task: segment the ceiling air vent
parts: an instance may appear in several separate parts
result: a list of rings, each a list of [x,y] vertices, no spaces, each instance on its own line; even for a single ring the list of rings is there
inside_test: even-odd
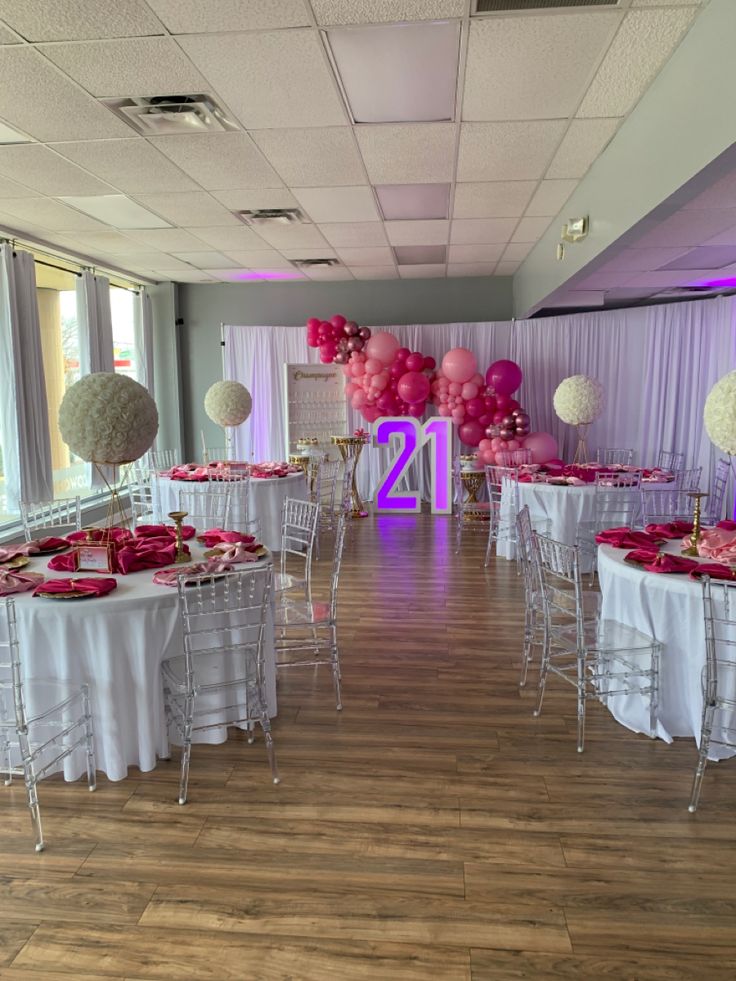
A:
[[[247,224],[257,226],[269,225],[274,226],[279,225],[281,226],[303,222],[303,214],[298,208],[285,208],[283,209],[256,209],[235,211],[234,214],[242,221]]]
[[[474,0],[473,13],[480,14],[545,10],[586,7],[619,7],[619,0]]]
[[[340,264],[338,259],[334,258],[310,258],[308,259],[295,259],[291,260],[293,265],[302,268],[331,268]]]
[[[238,128],[225,114],[212,97],[202,94],[186,94],[101,100],[115,113],[144,136],[221,132],[233,130]]]

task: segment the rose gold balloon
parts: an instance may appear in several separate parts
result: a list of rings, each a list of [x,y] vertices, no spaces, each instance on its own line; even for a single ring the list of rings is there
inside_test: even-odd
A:
[[[358,336],[360,328],[356,322],[352,321],[348,321],[344,326],[343,330],[348,337]]]
[[[515,437],[515,430],[511,428],[507,428],[504,426],[502,426],[499,431],[498,436],[505,441],[509,441]]]
[[[359,335],[362,340],[367,341],[371,336],[371,331],[368,327],[359,328]]]
[[[507,428],[511,429],[515,427],[515,420],[513,416],[509,415],[505,415],[501,421],[501,426]]]

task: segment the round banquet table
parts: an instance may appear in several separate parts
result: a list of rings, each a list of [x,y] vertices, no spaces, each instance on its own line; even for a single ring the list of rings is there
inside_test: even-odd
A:
[[[598,573],[602,595],[601,618],[618,620],[653,636],[663,644],[660,662],[660,679],[658,736],[669,742],[675,737],[691,737],[699,742],[703,701],[701,691],[701,673],[706,661],[702,592],[701,583],[683,574],[665,574],[648,572],[641,567],[624,561],[629,549],[618,549],[602,544],[598,550]],[[646,699],[633,695],[610,698],[608,707],[618,721],[633,731],[648,732],[648,712]],[[712,745],[710,759],[722,759],[734,755],[727,747]],[[682,545],[678,541],[667,543],[662,550],[679,555]]]
[[[595,484],[582,485],[550,484],[539,482],[518,482],[518,507],[528,505],[533,526],[555,540],[566,544],[575,545],[578,526],[581,522],[592,522],[595,518]],[[501,509],[505,517],[503,524],[507,528],[512,524],[514,483],[504,482],[502,492]],[[498,542],[497,554],[509,560],[515,557],[515,545],[507,539]],[[593,564],[585,555],[581,555],[581,569],[587,573]]]
[[[301,472],[278,478],[250,478],[248,518],[260,520],[260,537],[262,544],[274,552],[280,550],[281,528],[281,513],[284,500],[289,497],[301,500],[309,499],[305,474]],[[183,489],[206,493],[211,486],[231,488],[231,494],[237,494],[238,481],[220,482],[173,480],[166,476],[154,475],[151,481],[154,522],[166,522],[169,513],[179,509],[179,492]]]
[[[125,779],[129,765],[146,772],[156,767],[157,757],[167,757],[169,743],[165,717],[160,667],[162,659],[183,653],[183,641],[176,588],[153,583],[155,568],[116,577],[119,587],[105,596],[78,600],[55,600],[26,593],[14,595],[19,644],[28,677],[89,684],[94,729],[96,768],[113,781]],[[276,692],[273,614],[271,610],[265,633],[264,660],[269,717],[276,715]],[[84,753],[80,751],[65,759],[64,773],[67,780],[77,780],[84,771]],[[48,579],[70,577],[69,572],[55,572],[47,568],[48,556],[34,556],[24,571],[42,572]],[[193,742],[223,742],[227,738],[225,730],[194,733]],[[204,549],[193,540],[189,542],[193,562],[201,561]],[[260,567],[271,562],[270,556],[255,564],[237,566],[244,569]],[[95,578],[96,572],[73,574]]]

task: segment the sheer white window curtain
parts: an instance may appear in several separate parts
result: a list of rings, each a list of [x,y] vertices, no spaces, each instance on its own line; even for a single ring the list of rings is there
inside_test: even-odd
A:
[[[151,297],[143,286],[134,300],[134,355],[137,368],[137,379],[148,391],[150,395],[154,397],[153,337],[153,323]]]
[[[34,260],[30,253],[15,250],[7,243],[0,246],[0,423],[8,510],[17,511],[21,500],[47,500],[53,497],[52,467],[47,402],[37,302]]]
[[[109,280],[85,269],[77,282],[77,315],[79,327],[80,361],[80,374],[84,375],[95,372],[114,372],[114,355]],[[90,465],[90,486],[94,489],[101,489],[107,487],[107,482],[97,468]],[[115,479],[111,468],[105,468],[105,476],[108,480]]]

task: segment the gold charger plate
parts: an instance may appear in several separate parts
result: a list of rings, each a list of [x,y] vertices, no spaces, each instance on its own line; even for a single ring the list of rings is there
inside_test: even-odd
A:
[[[12,559],[0,563],[0,566],[5,569],[17,569],[22,568],[28,565],[30,561],[29,557],[24,555],[19,555]]]
[[[55,554],[71,548],[71,543],[66,542],[62,545],[44,548],[40,550],[37,554],[42,556]],[[86,542],[77,542],[77,544],[103,544],[98,542],[84,543]]]
[[[209,549],[203,553],[205,558],[213,558],[222,557],[222,552],[216,549]],[[258,557],[263,557],[268,555],[269,551],[265,546],[261,546],[253,553]],[[228,544],[239,544],[237,543],[225,543]]]
[[[65,593],[42,593],[36,594],[37,597],[55,600],[76,600],[96,597],[98,594],[86,591],[70,591]]]

